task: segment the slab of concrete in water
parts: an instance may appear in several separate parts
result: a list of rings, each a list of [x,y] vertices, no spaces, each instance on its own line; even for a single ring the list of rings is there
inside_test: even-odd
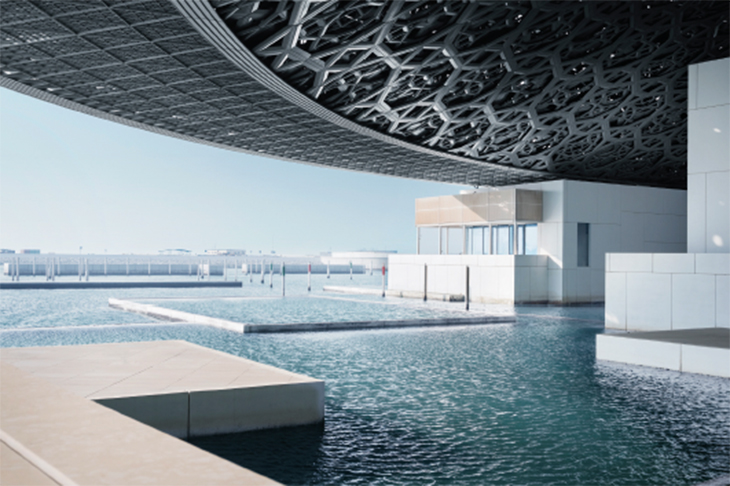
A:
[[[105,281],[83,282],[30,282],[0,282],[0,289],[4,290],[21,289],[108,289],[135,288],[189,288],[212,287],[242,287],[242,282],[228,281]]]
[[[152,305],[135,302],[129,300],[110,298],[108,301],[109,307],[146,316],[167,321],[189,323],[209,326],[241,333],[245,332],[246,325],[242,323],[200,315]]]
[[[359,295],[382,295],[382,289],[367,287],[335,286],[324,286],[322,290],[329,292]],[[426,300],[452,302],[464,302],[465,298],[464,294],[452,294],[446,293],[428,292],[426,296]],[[384,294],[388,297],[394,297],[416,299],[424,299],[423,292],[412,291],[386,290]]]
[[[240,323],[177,310],[169,309],[149,304],[144,304],[126,300],[109,298],[109,306],[115,308],[159,319],[170,321],[205,325],[243,333],[277,333],[300,332],[321,332],[351,330],[366,330],[390,328],[425,327],[475,325],[505,323],[513,323],[517,318],[513,315],[479,315],[472,317],[455,317],[397,320],[352,321],[332,322],[285,323],[270,323],[262,324]]]
[[[186,485],[219,484],[274,485],[278,483],[136,421],[4,362],[0,363],[0,483],[10,485],[120,485],[153,484]]]
[[[679,371],[711,375],[730,378],[730,328],[701,328],[664,331],[600,334],[596,336],[596,355],[597,359],[662,368]]]
[[[99,344],[75,346],[8,348],[2,350],[2,361],[63,388],[78,396],[93,400],[139,421],[177,437],[190,437],[316,423],[324,419],[324,382],[182,341],[156,341],[152,342]]]

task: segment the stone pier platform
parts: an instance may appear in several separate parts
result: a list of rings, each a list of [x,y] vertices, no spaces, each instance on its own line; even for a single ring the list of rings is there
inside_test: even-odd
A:
[[[79,396],[96,402],[171,435],[182,438],[315,423],[324,419],[324,382],[304,376],[182,341],[154,341],[150,342],[102,344],[72,346],[6,348],[1,351],[2,361]]]
[[[730,328],[702,328],[662,331],[600,334],[596,336],[596,359],[695,373],[730,378]]]
[[[172,485],[233,484],[268,485],[278,483],[177,439],[196,436],[316,423],[324,419],[324,382],[182,341],[157,341],[73,346],[4,348],[0,353],[0,484],[78,485],[85,484],[168,484]]]

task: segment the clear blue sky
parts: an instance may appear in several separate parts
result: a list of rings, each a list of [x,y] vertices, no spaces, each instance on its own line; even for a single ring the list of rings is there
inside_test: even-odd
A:
[[[84,253],[154,253],[163,248],[184,248],[197,252],[212,248],[231,248],[292,254],[315,254],[325,251],[385,249],[406,253],[415,252],[414,198],[457,193],[463,186],[424,182],[309,166],[213,148],[139,130],[85,115],[0,88],[0,248],[39,248],[42,252],[77,253],[82,245]]]

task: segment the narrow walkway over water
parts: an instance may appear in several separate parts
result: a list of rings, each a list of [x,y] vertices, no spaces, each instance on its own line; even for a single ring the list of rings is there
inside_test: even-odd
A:
[[[190,288],[213,287],[242,287],[242,282],[230,281],[121,281],[103,282],[99,281],[89,282],[40,282],[0,282],[0,289],[4,290],[19,289],[111,289],[134,288]]]
[[[258,429],[316,423],[324,419],[324,381],[318,380],[182,341],[154,341],[148,342],[45,347],[7,348],[2,350],[2,361],[54,384],[78,396],[95,401],[148,425],[177,437],[186,437],[237,432]]]
[[[711,375],[730,378],[730,328],[701,328],[661,331],[600,334],[596,336],[596,359],[661,368],[678,371]]]
[[[221,484],[274,485],[278,483],[136,421],[9,364],[0,362],[0,464],[0,483],[5,484],[71,485],[169,484],[184,485]]]

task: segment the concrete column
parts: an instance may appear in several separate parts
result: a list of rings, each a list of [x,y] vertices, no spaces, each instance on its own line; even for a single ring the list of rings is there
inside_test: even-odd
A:
[[[423,300],[427,302],[427,298],[428,278],[428,269],[427,264],[424,264],[424,281]]]
[[[470,299],[470,271],[469,266],[465,266],[465,310],[469,311]]]

